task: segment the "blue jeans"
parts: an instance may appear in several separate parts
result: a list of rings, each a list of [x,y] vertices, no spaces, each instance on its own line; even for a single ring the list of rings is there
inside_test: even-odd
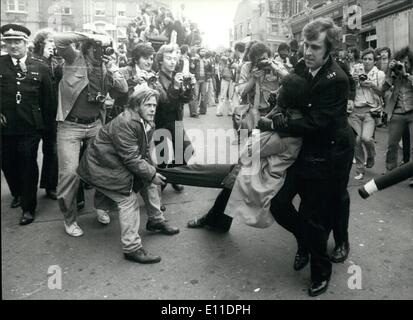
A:
[[[102,126],[101,121],[97,120],[96,122],[87,125],[66,121],[58,123],[57,134],[58,165],[59,173],[57,191],[57,195],[59,206],[64,216],[65,224],[70,225],[77,221],[77,201],[76,197],[80,181],[79,177],[76,172],[79,164],[79,155],[82,143],[88,144],[92,138],[96,136],[97,133]]]
[[[388,146],[386,156],[386,170],[390,171],[398,167],[398,157],[399,143],[402,137],[404,131],[407,127],[409,129],[410,137],[410,161],[413,161],[413,111],[403,114],[393,114],[389,123],[388,124]]]
[[[375,121],[369,112],[362,113],[353,112],[349,117],[349,121],[351,125],[357,134],[356,143],[354,151],[354,155],[356,160],[357,173],[365,174],[365,165],[364,165],[366,158],[363,146],[363,144],[365,148],[367,153],[367,159],[374,159],[376,153],[375,150],[375,146],[373,137],[375,129]]]

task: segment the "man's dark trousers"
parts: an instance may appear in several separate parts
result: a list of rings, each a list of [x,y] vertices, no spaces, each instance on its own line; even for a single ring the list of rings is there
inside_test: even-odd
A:
[[[283,186],[276,196],[273,198],[270,209],[276,221],[286,229],[294,234],[300,247],[307,249],[311,256],[311,275],[312,281],[321,281],[330,279],[332,266],[327,253],[327,245],[329,233],[331,229],[333,218],[333,214],[330,210],[328,200],[331,196],[331,180],[324,177],[319,179],[306,179],[300,176],[296,164],[288,169],[286,179]],[[298,213],[292,203],[293,198],[298,194],[301,199],[299,211]],[[324,198],[326,201],[319,201]]]
[[[38,133],[32,133],[24,135],[2,135],[2,169],[8,184],[10,187],[13,197],[21,196],[21,207],[24,213],[25,212],[35,213],[37,202],[37,191],[39,176],[39,171],[37,163],[37,156],[38,148],[41,137],[41,132]]]
[[[40,188],[48,190],[56,190],[58,181],[58,164],[57,151],[56,136],[57,124],[55,124],[54,127],[44,132],[42,138],[42,146],[43,158],[41,176],[40,184]]]

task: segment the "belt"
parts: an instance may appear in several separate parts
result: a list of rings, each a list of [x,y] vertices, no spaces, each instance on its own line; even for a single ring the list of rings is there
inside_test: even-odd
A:
[[[64,120],[71,122],[82,124],[91,124],[95,122],[99,119],[99,116],[94,118],[88,119],[81,119],[76,117],[70,116],[69,116]]]

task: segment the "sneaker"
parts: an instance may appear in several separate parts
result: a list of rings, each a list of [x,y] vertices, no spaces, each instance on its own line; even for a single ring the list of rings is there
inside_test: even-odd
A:
[[[218,117],[222,117],[224,115],[221,113],[217,113],[216,116]]]
[[[353,178],[356,180],[362,180],[364,178],[364,174],[363,173],[359,173],[358,175]]]
[[[97,209],[96,211],[97,215],[97,219],[101,224],[108,225],[110,222],[110,216],[108,214],[109,211],[101,210],[102,209]]]
[[[79,237],[83,235],[83,233],[82,229],[78,226],[77,222],[75,222],[69,226],[66,225],[66,223],[64,223],[66,233],[71,236],[75,237]]]

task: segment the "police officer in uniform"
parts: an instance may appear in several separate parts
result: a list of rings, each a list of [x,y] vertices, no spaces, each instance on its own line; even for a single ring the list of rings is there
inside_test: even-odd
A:
[[[286,179],[283,186],[271,202],[271,212],[278,223],[292,233],[297,238],[298,248],[294,263],[294,269],[298,271],[306,266],[310,260],[311,268],[311,285],[308,290],[309,296],[316,296],[323,293],[327,290],[332,271],[331,261],[327,253],[327,241],[336,215],[344,215],[344,211],[349,208],[350,202],[347,186],[354,153],[355,137],[347,121],[347,103],[349,96],[349,81],[347,76],[330,54],[339,42],[339,29],[331,19],[319,18],[307,24],[303,30],[304,40],[304,56],[306,67],[303,74],[310,83],[310,105],[302,119],[282,119],[282,116],[276,116],[271,120],[262,118],[259,123],[259,128],[263,130],[272,128],[279,132],[284,132],[298,136],[303,136],[303,145],[296,163],[288,169]],[[302,200],[298,211],[293,207],[292,200],[298,194]]]
[[[0,56],[0,87],[2,142],[2,150],[1,155],[3,172],[13,197],[12,207],[21,206],[23,212],[20,221],[20,225],[26,225],[34,221],[37,198],[39,171],[37,163],[37,152],[42,133],[49,124],[45,119],[49,119],[48,115],[51,111],[50,100],[52,93],[51,77],[48,69],[40,60],[31,56],[28,51],[28,41],[31,33],[26,27],[14,24],[1,26],[0,31],[6,44],[7,55]]]

